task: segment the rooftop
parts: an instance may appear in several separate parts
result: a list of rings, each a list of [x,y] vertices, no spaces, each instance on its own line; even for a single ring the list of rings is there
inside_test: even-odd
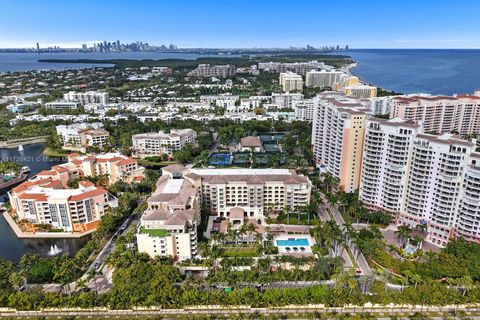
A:
[[[168,235],[168,231],[167,230],[159,229],[147,229],[142,226],[139,230],[139,233],[143,234],[147,234],[154,237],[164,237]]]

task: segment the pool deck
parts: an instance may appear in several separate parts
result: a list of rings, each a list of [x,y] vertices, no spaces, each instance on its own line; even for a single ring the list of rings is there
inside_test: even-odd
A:
[[[18,238],[23,239],[74,239],[83,237],[95,231],[97,229],[91,229],[84,232],[73,232],[75,233],[67,232],[25,232],[20,229],[8,212],[4,212],[3,215],[7,222],[10,226]]]
[[[311,245],[312,247],[315,243],[314,239],[308,235],[280,235],[274,238],[274,245],[278,247],[279,253],[283,254],[302,255],[312,255]],[[292,239],[301,240],[306,240],[309,244],[296,244],[292,243],[291,245],[278,245],[278,241],[296,241]],[[297,250],[292,249],[297,247]],[[304,248],[303,251],[299,248]],[[288,247],[291,250],[287,250]]]

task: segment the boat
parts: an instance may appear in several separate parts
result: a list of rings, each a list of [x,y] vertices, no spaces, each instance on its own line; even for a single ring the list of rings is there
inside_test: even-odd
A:
[[[29,173],[31,171],[30,167],[26,166],[23,166],[21,169],[21,173]]]
[[[24,150],[23,145],[19,145],[18,147],[18,151],[23,151]]]

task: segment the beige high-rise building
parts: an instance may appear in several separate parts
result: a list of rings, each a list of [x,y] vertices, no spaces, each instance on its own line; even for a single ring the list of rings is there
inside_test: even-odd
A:
[[[286,72],[284,73],[280,73],[279,78],[279,83],[282,88],[283,92],[294,92],[296,91],[301,92],[303,89],[303,81],[302,76],[292,72]]]
[[[363,107],[356,98],[346,97],[344,94],[336,92],[326,92],[318,95],[314,100],[315,102],[312,131],[312,143],[313,151],[316,163],[322,172],[329,172],[335,177],[339,179],[339,187],[341,191],[349,192],[353,192],[359,188],[363,148],[364,140],[365,122],[369,115],[369,110]]]
[[[454,131],[461,135],[465,135],[473,133],[480,133],[480,97],[473,95],[447,96],[415,95],[410,96],[396,96],[391,99],[390,108],[390,118],[397,117],[414,121],[421,121],[425,132],[438,133],[446,133]]]

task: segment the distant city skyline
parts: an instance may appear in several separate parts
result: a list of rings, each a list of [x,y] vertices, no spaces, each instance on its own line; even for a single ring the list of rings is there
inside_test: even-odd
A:
[[[190,0],[174,1],[120,1],[107,0],[87,2],[74,2],[55,0],[36,1],[32,0],[2,0],[2,9],[0,13],[0,48],[36,48],[37,41],[43,47],[59,46],[80,48],[84,44],[91,45],[105,40],[112,41],[118,39],[125,43],[140,41],[155,45],[174,44],[181,48],[274,48],[294,46],[302,47],[308,44],[315,47],[348,45],[352,48],[480,48],[480,26],[476,14],[480,9],[480,2],[472,0],[454,2],[447,0],[396,0],[386,3],[381,0],[328,2],[308,0],[282,1],[265,0],[257,2],[242,0],[236,2],[213,0],[207,2]]]

